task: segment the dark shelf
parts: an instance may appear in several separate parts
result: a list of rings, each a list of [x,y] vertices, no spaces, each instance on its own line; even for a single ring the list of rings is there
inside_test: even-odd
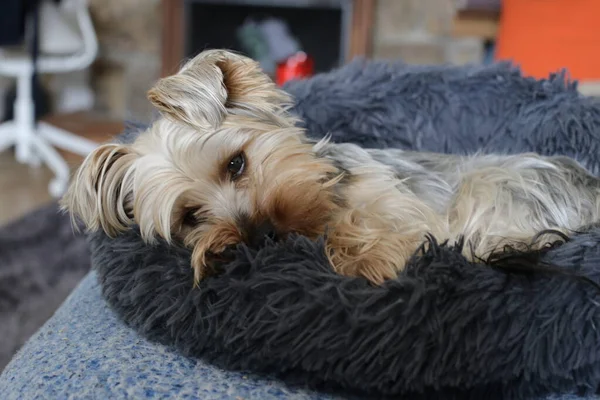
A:
[[[237,29],[249,18],[261,19],[267,17],[279,18],[287,23],[292,34],[300,43],[303,51],[312,56],[315,62],[315,72],[323,72],[339,66],[345,59],[347,47],[351,1],[339,0],[302,0],[298,1],[274,0],[186,0],[184,9],[185,25],[184,35],[185,39],[185,57],[190,57],[205,49],[216,48],[225,48],[237,51],[243,51],[236,35]]]

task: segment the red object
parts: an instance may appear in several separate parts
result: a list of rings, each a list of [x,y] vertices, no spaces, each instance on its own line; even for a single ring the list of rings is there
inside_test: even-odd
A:
[[[303,52],[299,52],[277,65],[276,74],[276,81],[277,85],[281,86],[285,83],[293,79],[300,79],[309,77],[314,74],[314,63],[312,58]]]

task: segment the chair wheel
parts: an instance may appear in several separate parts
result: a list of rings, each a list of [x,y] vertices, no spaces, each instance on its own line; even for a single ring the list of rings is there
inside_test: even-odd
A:
[[[67,181],[62,180],[57,178],[54,178],[49,184],[48,189],[51,196],[55,198],[59,198],[66,192],[67,186]]]

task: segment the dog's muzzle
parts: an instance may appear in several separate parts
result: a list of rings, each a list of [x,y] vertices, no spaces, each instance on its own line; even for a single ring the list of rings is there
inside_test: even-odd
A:
[[[268,220],[262,221],[259,223],[254,223],[246,219],[240,225],[246,244],[251,247],[256,248],[262,247],[269,241],[276,241],[278,238],[277,228]]]

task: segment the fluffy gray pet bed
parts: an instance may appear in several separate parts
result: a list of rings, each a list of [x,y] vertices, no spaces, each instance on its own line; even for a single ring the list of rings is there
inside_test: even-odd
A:
[[[193,289],[188,250],[163,245],[145,246],[136,231],[112,240],[101,234],[91,236],[92,263],[98,272],[106,299],[126,323],[153,340],[173,345],[186,355],[205,358],[223,367],[275,374],[284,380],[366,397],[445,398],[523,398],[561,392],[596,393],[600,383],[600,294],[594,286],[560,275],[533,274],[527,277],[468,262],[453,248],[438,243],[425,253],[416,254],[399,278],[380,287],[372,287],[363,280],[337,276],[328,266],[321,242],[297,237],[256,250],[241,246],[234,251],[235,261],[223,266],[219,275],[202,281],[199,288]],[[423,67],[356,62],[335,72],[286,86],[297,99],[296,112],[302,117],[310,134],[318,137],[330,131],[335,141],[349,141],[372,147],[392,147],[443,152],[468,153],[479,149],[509,152],[531,151],[574,156],[594,171],[599,171],[600,107],[593,99],[580,96],[573,85],[560,75],[544,81],[523,78],[518,71],[506,65],[467,68]],[[542,254],[529,254],[525,262],[545,262],[600,282],[600,229],[593,228]]]

